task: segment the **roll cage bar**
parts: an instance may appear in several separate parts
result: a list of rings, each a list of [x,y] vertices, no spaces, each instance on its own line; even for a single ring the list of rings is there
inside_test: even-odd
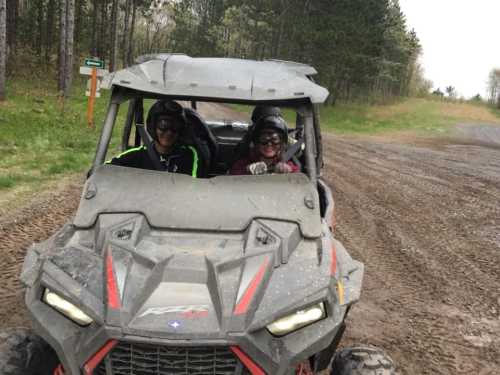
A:
[[[230,103],[250,105],[266,104],[294,109],[297,113],[297,124],[302,126],[305,145],[304,153],[306,173],[313,183],[317,183],[323,165],[319,116],[317,105],[312,105],[309,100],[300,99],[296,99],[265,102],[247,101],[218,98],[198,98],[178,96],[173,97],[159,95],[152,93],[144,92],[114,85],[93,163],[91,171],[104,163],[120,105],[130,100],[125,122],[125,126],[122,141],[122,148],[128,144],[128,138],[135,119],[135,101],[138,99],[166,99],[186,101],[191,102],[192,108],[196,108],[196,101],[219,103]]]

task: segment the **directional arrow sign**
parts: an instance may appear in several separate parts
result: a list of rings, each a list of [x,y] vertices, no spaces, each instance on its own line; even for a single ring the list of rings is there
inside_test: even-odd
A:
[[[103,60],[88,58],[87,57],[84,61],[84,65],[89,67],[104,68],[104,62]]]

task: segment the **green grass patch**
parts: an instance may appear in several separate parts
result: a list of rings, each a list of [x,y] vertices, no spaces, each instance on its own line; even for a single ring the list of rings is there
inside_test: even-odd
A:
[[[19,79],[10,81],[7,88],[7,101],[0,103],[0,154],[0,188],[2,192],[10,191],[23,184],[23,188],[30,185],[33,190],[39,189],[43,184],[77,173],[83,173],[90,168],[109,101],[109,91],[101,90],[101,98],[96,99],[94,119],[96,127],[92,129],[88,127],[86,116],[88,98],[84,96],[85,84],[81,77],[76,77],[71,98],[63,104],[54,85],[48,81],[27,81]],[[110,148],[110,154],[118,151],[120,132],[115,130]],[[127,110],[126,106],[121,106],[118,123],[122,123]]]
[[[333,107],[321,107],[321,121],[323,128],[340,133],[377,134],[392,132],[409,131],[427,134],[440,134],[448,132],[455,123],[500,123],[500,116],[491,112],[488,107],[476,104],[412,98],[390,105],[376,105],[372,106],[357,104],[339,104]]]

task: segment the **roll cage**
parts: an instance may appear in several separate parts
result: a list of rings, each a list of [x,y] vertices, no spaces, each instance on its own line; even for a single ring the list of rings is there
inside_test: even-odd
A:
[[[128,108],[123,129],[121,146],[123,151],[138,146],[143,143],[136,129],[132,146],[129,141],[140,116],[137,116],[137,103],[141,103],[146,99],[187,101],[191,103],[191,111],[196,111],[196,102],[205,102],[251,105],[266,104],[294,110],[296,114],[296,136],[303,140],[305,147],[303,151],[303,171],[315,184],[318,180],[323,163],[322,158],[321,137],[317,105],[313,105],[307,98],[272,101],[257,101],[208,97],[173,96],[147,92],[119,86],[113,86],[110,101],[93,163],[92,170],[105,162],[108,149],[120,106],[128,102]],[[225,173],[211,164],[207,175],[208,177]],[[216,128],[217,124],[212,124],[212,128]],[[146,119],[142,118],[143,124]],[[227,126],[232,124],[224,124]]]

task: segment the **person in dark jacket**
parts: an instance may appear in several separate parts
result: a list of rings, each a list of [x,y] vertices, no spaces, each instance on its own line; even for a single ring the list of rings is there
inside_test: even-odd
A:
[[[165,171],[190,175],[196,178],[198,171],[198,155],[196,149],[191,146],[184,145],[180,140],[186,127],[186,121],[183,108],[178,103],[171,101],[160,101],[153,106],[148,119],[148,130],[153,140],[154,153],[156,154],[161,165]],[[130,149],[113,158],[110,163],[115,165],[153,170],[159,169],[155,165],[145,146],[141,146],[136,148]]]
[[[243,175],[250,174],[257,175],[269,173],[292,173],[299,172],[299,167],[291,161],[284,162],[282,159],[283,154],[286,150],[288,136],[287,125],[283,118],[280,116],[278,112],[258,118],[254,126],[252,137],[253,147],[250,148],[249,154],[245,157],[236,161],[230,169],[230,175]]]

